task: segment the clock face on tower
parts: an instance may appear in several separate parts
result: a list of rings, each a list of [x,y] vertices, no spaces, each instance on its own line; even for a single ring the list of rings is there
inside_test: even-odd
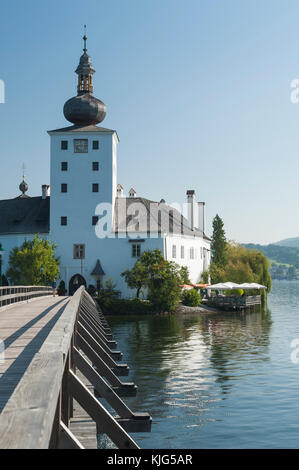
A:
[[[75,139],[74,142],[74,153],[88,153],[88,139]]]

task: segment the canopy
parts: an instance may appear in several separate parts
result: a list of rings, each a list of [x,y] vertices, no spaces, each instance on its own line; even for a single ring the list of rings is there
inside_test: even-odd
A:
[[[180,285],[181,288],[187,290],[189,290],[195,288],[191,285],[183,284],[185,285]]]
[[[245,289],[256,289],[260,290],[261,289],[267,289],[267,287],[260,284],[254,283],[245,283],[240,285],[240,288]]]
[[[196,288],[200,288],[204,289],[210,286],[210,284],[193,284],[192,286]]]
[[[209,286],[207,289],[214,290],[223,290],[242,289],[267,289],[267,287],[260,284],[254,283],[249,283],[237,284],[232,282],[229,282],[225,283],[221,283]]]
[[[215,290],[226,290],[230,288],[224,283],[217,283],[219,284],[211,285],[206,289]]]

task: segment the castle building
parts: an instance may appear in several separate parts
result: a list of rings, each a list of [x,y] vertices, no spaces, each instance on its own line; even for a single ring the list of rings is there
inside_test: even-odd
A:
[[[199,282],[203,271],[208,269],[210,262],[210,241],[204,232],[204,203],[195,203],[195,190],[187,191],[187,216],[182,215],[181,211],[169,205],[163,200],[158,202],[138,197],[134,188],[129,191],[129,196],[125,197],[123,188],[117,181],[117,149],[119,138],[116,131],[99,126],[105,118],[107,110],[105,104],[93,96],[93,76],[95,72],[87,51],[85,34],[83,54],[76,70],[78,77],[77,95],[64,104],[64,116],[72,124],[67,127],[49,131],[51,146],[50,156],[51,162],[50,186],[43,184],[41,197],[29,197],[27,184],[24,177],[20,187],[21,195],[14,199],[0,201],[0,243],[3,247],[2,272],[6,272],[10,250],[39,234],[57,245],[56,253],[60,260],[60,273],[71,295],[81,285],[100,287],[105,279],[112,278],[123,297],[132,297],[135,293],[129,289],[121,276],[122,272],[133,267],[144,250],[160,249],[166,259],[188,267],[192,282]]]

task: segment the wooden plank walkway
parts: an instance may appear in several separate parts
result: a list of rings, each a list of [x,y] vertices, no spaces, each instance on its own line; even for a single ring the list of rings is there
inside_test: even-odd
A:
[[[68,298],[47,296],[43,297],[21,304],[17,304],[13,307],[0,312],[0,341],[4,342],[4,351],[0,357],[0,413],[4,408],[31,362],[35,355],[40,349],[55,324],[60,317],[69,300]]]
[[[10,449],[97,448],[97,428],[112,441],[114,446],[121,449],[138,449],[138,445],[127,432],[150,432],[152,419],[148,413],[134,413],[119,397],[135,396],[137,388],[133,383],[121,381],[117,376],[127,376],[129,369],[127,365],[116,363],[122,359],[122,354],[114,349],[117,345],[105,320],[94,301],[82,286],[72,298],[47,296],[22,302],[0,312],[0,436],[1,448]],[[94,396],[94,387],[103,399],[105,406]],[[105,405],[114,410],[113,415]]]

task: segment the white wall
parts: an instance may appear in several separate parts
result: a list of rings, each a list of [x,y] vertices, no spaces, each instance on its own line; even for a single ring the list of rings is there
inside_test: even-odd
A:
[[[83,269],[82,274],[86,279],[88,283],[94,283],[89,275],[95,265],[97,259],[101,259],[101,241],[95,237],[95,228],[92,224],[92,218],[95,214],[96,206],[102,202],[107,202],[114,206],[116,191],[116,156],[118,139],[116,133],[112,131],[106,132],[73,132],[51,133],[51,185],[50,226],[51,240],[57,244],[57,254],[61,259],[61,277],[68,284],[69,280],[74,274],[81,273],[81,260],[73,260],[73,244],[86,244],[86,258],[83,262]],[[89,139],[88,153],[74,153],[74,139]],[[61,150],[61,140],[68,140],[68,150]],[[99,140],[99,149],[94,151],[91,144],[95,140]],[[61,171],[61,162],[68,162],[68,171]],[[61,193],[61,186],[64,183],[68,185],[68,193]],[[99,192],[94,193],[91,186],[95,183],[99,183]],[[61,216],[67,216],[67,226],[61,226]],[[99,162],[99,171],[93,171],[92,162]]]
[[[123,297],[135,297],[136,292],[129,289],[121,275],[122,272],[133,267],[138,258],[132,258],[132,245],[129,238],[113,239],[100,239],[96,237],[94,229],[93,232],[86,235],[84,241],[86,245],[86,249],[85,258],[82,263],[82,272],[81,269],[81,260],[73,260],[73,244],[78,242],[77,234],[70,234],[67,243],[64,248],[60,245],[57,250],[57,254],[61,257],[61,277],[66,283],[67,288],[70,280],[75,274],[82,274],[86,281],[88,286],[90,284],[96,285],[96,278],[91,275],[98,258],[106,275],[103,280],[104,281],[111,277],[115,282],[117,290],[121,291]],[[141,243],[141,248],[142,252],[146,250],[153,250],[157,248],[163,252],[164,239],[145,239],[145,242]]]
[[[181,266],[185,266],[189,268],[190,280],[193,283],[200,283],[202,272],[209,268],[210,260],[210,245],[208,241],[202,238],[196,237],[182,236],[180,237],[175,235],[171,236],[170,235],[166,237],[166,246],[164,255],[167,260],[175,262]],[[194,247],[194,259],[190,259],[190,249]],[[184,258],[181,258],[181,246],[184,246]],[[173,257],[173,246],[176,246],[176,258]],[[206,266],[205,263],[204,250],[207,250]]]

